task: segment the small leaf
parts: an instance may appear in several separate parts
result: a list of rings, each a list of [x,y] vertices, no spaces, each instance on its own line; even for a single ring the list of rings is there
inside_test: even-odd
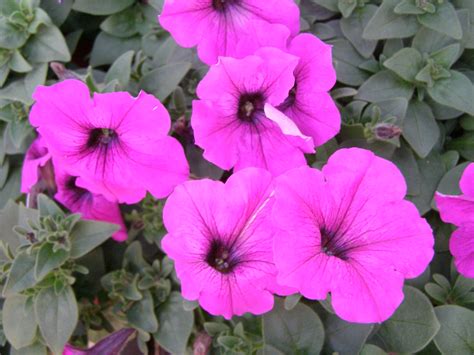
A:
[[[455,10],[452,4],[448,0],[441,3],[443,4],[438,5],[434,13],[426,13],[422,15],[418,15],[418,21],[424,26],[441,33],[449,36],[459,41],[462,37],[462,28]]]
[[[416,49],[412,48],[403,48],[382,64],[387,68],[391,70],[403,79],[407,81],[414,81],[416,74],[422,69],[423,65],[423,57]]]
[[[301,303],[297,304],[292,310],[288,311],[284,309],[283,300],[276,298],[273,310],[263,316],[263,336],[266,348],[269,346],[279,351],[284,354],[305,353],[310,354],[319,354],[324,343],[324,328],[322,323],[317,314],[309,307]],[[271,350],[267,349],[266,353],[271,354]]]
[[[291,295],[286,297],[284,301],[284,307],[287,311],[291,310],[297,305],[300,300],[302,296],[301,294],[297,293],[298,294]]]
[[[71,243],[70,258],[76,259],[81,257],[88,253],[111,237],[113,233],[119,230],[120,226],[113,224],[95,221],[85,220],[80,220],[74,227],[70,235]]]
[[[428,92],[432,99],[443,105],[474,115],[474,87],[469,78],[459,72],[450,70],[451,77],[445,79],[437,80],[432,88],[428,88]]]
[[[10,69],[16,72],[20,73],[24,73],[28,72],[32,70],[32,67],[26,60],[22,55],[19,50],[15,50],[17,51],[14,51],[9,63],[9,65]]]
[[[431,54],[430,57],[438,64],[448,69],[455,63],[459,56],[461,48],[459,44],[457,43],[445,47]]]
[[[187,344],[194,325],[194,315],[192,311],[186,311],[183,307],[183,300],[181,296],[178,292],[172,292],[170,295],[168,300],[157,309],[159,325],[158,332],[154,334],[154,338],[164,349],[173,354],[184,354],[186,351]]]
[[[400,38],[412,37],[418,30],[419,26],[415,17],[403,15],[401,16],[395,13],[395,8],[398,4],[400,0],[384,0],[379,8],[367,25],[362,36],[366,39],[377,39]]]
[[[143,76],[140,82],[140,86],[146,91],[151,92],[161,100],[165,99],[174,91],[191,67],[190,62],[181,62],[177,63],[169,64],[153,70]]]
[[[332,42],[333,48],[334,64],[337,74],[338,80],[345,84],[355,86],[361,85],[369,76],[367,73],[359,68],[360,65],[365,62],[365,58],[361,56],[347,40],[341,39]]]
[[[416,100],[412,100],[409,105],[405,120],[403,126],[403,136],[414,150],[421,158],[425,158],[433,148],[440,136],[440,132],[439,127],[430,108],[426,103]]]
[[[453,305],[446,305],[444,306],[436,307],[435,310],[436,315],[441,325],[440,330],[434,339],[434,341],[439,350],[444,354],[472,354],[474,351],[474,311],[461,307]]]
[[[355,10],[350,17],[341,19],[340,24],[341,30],[346,38],[352,43],[354,47],[363,57],[368,58],[371,56],[374,51],[377,44],[377,40],[367,40],[363,38],[362,34],[367,24],[377,10],[375,5],[368,4],[363,7]]]
[[[22,47],[26,42],[29,36],[28,32],[24,29],[20,29],[10,22],[7,17],[0,17],[0,48],[10,49],[14,49]]]
[[[100,32],[96,39],[95,39],[90,59],[90,65],[94,66],[94,67],[102,65],[111,64],[121,55],[129,50],[138,51],[141,47],[141,36],[138,35],[126,38],[121,38],[112,36],[104,32]],[[100,3],[97,0],[91,0],[98,3]]]
[[[424,9],[419,8],[414,1],[415,0],[403,0],[395,7],[394,11],[396,14],[403,15],[414,15],[423,14],[426,12],[422,10]]]
[[[383,323],[373,338],[375,344],[381,347],[388,352],[409,353],[414,353],[422,349],[431,341],[438,331],[440,327],[435,315],[434,310],[428,298],[420,291],[415,288],[406,285],[404,288],[405,299],[391,318]]]
[[[71,57],[65,40],[60,30],[54,26],[41,26],[37,34],[25,45],[24,52],[29,61],[39,63],[54,61],[58,61],[67,62],[71,60]]]
[[[3,330],[9,342],[17,349],[23,348],[32,344],[35,338],[37,325],[34,319],[34,310],[33,303],[29,297],[22,295],[15,295],[6,298],[3,305],[2,314]]]
[[[37,200],[38,209],[41,217],[52,216],[65,216],[64,212],[60,209],[58,205],[45,195],[43,194],[39,194]]]
[[[150,291],[143,291],[143,299],[139,301],[133,303],[130,309],[126,312],[127,320],[131,325],[149,333],[153,333],[157,331],[158,327],[158,322],[154,312],[154,303]]]
[[[112,65],[108,71],[105,77],[105,83],[110,83],[112,80],[117,79],[121,87],[122,88],[126,88],[130,80],[131,72],[131,67],[134,54],[134,51],[128,51],[121,55]]]
[[[373,328],[373,324],[363,324],[349,323],[330,313],[324,321],[326,337],[326,346],[330,348],[332,352],[335,352],[341,354],[359,354],[362,348]]]
[[[123,10],[130,6],[134,3],[134,0],[99,0],[101,1],[93,0],[76,0],[73,6],[73,10],[90,14],[95,15],[109,15]]]
[[[46,243],[41,246],[36,259],[35,268],[35,277],[37,281],[41,281],[48,273],[55,269],[59,267],[66,262],[69,257],[69,252],[63,249],[60,249],[54,253],[53,248],[53,244],[49,243]]]
[[[349,17],[357,6],[357,0],[338,0],[338,8],[344,18],[345,18]]]
[[[359,91],[355,98],[359,100],[363,100],[371,102],[376,102],[400,97],[408,100],[412,97],[414,90],[413,85],[404,81],[387,70],[379,72],[371,77],[359,88]]]
[[[24,252],[17,255],[14,260],[7,279],[6,284],[3,290],[3,295],[8,297],[15,294],[25,290],[34,286],[37,282],[34,276],[34,271],[36,258],[35,255],[29,255]]]
[[[463,134],[463,135],[452,140],[447,143],[446,148],[451,150],[455,150],[459,152],[464,159],[472,161],[474,160],[474,132],[467,132]]]
[[[59,294],[56,294],[53,288],[45,288],[40,291],[35,300],[35,309],[36,319],[39,325],[41,334],[48,345],[54,353],[62,353],[64,347],[71,336],[75,328],[78,321],[78,311],[77,302],[73,291],[70,286],[66,286]]]

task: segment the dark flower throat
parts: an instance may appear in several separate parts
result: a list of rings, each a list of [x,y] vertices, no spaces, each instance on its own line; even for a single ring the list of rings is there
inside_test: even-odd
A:
[[[238,107],[238,111],[237,115],[240,120],[244,122],[252,122],[256,119],[259,114],[263,112],[265,99],[263,94],[259,92],[254,93],[246,93],[241,95],[239,99]]]
[[[238,264],[238,261],[232,254],[231,248],[227,247],[220,239],[215,239],[211,241],[205,260],[207,264],[219,272],[223,274],[227,274],[233,271],[234,267]]]
[[[106,146],[114,142],[118,138],[117,134],[113,129],[105,128],[93,128],[89,133],[89,137],[85,147],[90,148],[96,148],[100,146]]]

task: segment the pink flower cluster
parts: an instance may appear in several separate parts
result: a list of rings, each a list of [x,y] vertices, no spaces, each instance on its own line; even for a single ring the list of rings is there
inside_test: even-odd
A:
[[[189,170],[183,149],[177,140],[167,135],[170,129],[170,117],[163,105],[153,96],[142,92],[135,98],[124,92],[100,94],[96,93],[91,97],[88,87],[79,80],[66,80],[49,87],[41,86],[37,88],[33,96],[36,101],[30,113],[30,122],[37,130],[40,136],[34,143],[27,154],[22,176],[22,192],[29,192],[38,181],[52,175],[57,189],[56,199],[72,211],[82,213],[84,218],[111,222],[121,225],[122,229],[113,236],[117,240],[125,240],[127,236],[118,203],[136,203],[145,197],[147,191],[158,198],[166,197],[176,185],[188,179]],[[50,160],[55,172],[50,174],[45,167]]]
[[[391,316],[403,299],[403,281],[422,274],[434,255],[432,230],[411,202],[405,201],[406,185],[402,175],[394,165],[366,150],[355,148],[336,151],[321,171],[308,167],[304,156],[336,135],[340,127],[340,115],[328,92],[336,82],[330,47],[311,34],[299,34],[299,11],[293,0],[166,0],[159,22],[183,46],[197,46],[199,58],[212,66],[198,87],[191,120],[196,143],[204,149],[204,157],[221,168],[236,171],[225,183],[211,180],[187,181],[188,169],[181,145],[167,134],[171,123],[163,104],[143,92],[136,99],[123,92],[90,96],[86,86],[79,81],[68,80],[50,87],[39,87],[34,94],[35,102],[30,119],[41,137],[31,148],[24,166],[23,189],[27,192],[50,165],[54,166],[57,199],[72,210],[84,213],[87,218],[106,220],[123,225],[117,203],[136,203],[148,192],[159,198],[169,196],[163,211],[163,220],[168,233],[162,241],[162,248],[173,259],[185,299],[198,301],[210,313],[228,318],[248,312],[261,314],[273,308],[274,294],[287,295],[298,292],[310,299],[323,300],[330,294],[335,312],[346,321],[366,323],[381,322]]]
[[[453,196],[436,193],[435,198],[441,217],[444,222],[451,223],[458,227],[451,237],[449,245],[450,250],[454,257],[454,262],[459,272],[466,277],[474,278],[474,162],[466,167],[459,184],[463,195],[457,196]]]

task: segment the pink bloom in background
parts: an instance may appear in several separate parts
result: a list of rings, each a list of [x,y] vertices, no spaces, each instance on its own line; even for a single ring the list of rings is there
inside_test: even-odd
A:
[[[117,241],[124,241],[128,238],[126,230],[118,203],[109,201],[102,196],[92,193],[78,184],[78,178],[60,170],[56,167],[55,171],[57,187],[57,192],[54,198],[61,203],[73,213],[80,213],[85,220],[94,220],[113,223],[118,225],[122,228],[111,237]]]
[[[299,32],[300,25],[299,20],[299,9],[293,0],[166,0],[159,21],[163,28],[169,31],[178,44],[183,47],[189,47],[198,46],[198,54],[201,60],[208,64],[215,64],[219,56],[235,56],[237,45],[243,36],[252,41],[258,40],[249,35],[253,29],[251,21],[259,20],[269,34],[279,30],[271,24],[278,24],[285,25],[294,36]]]
[[[454,257],[454,262],[459,272],[466,277],[474,278],[474,162],[465,169],[459,184],[463,195],[456,196],[446,195],[436,192],[435,198],[440,214],[442,220],[447,223],[451,223],[459,227],[452,235],[450,241],[450,250]]]
[[[274,48],[262,48],[253,55],[242,59],[222,58],[218,64],[212,67],[197,87],[197,93],[200,100],[194,100],[191,122],[195,136],[196,144],[205,150],[204,157],[211,162],[224,169],[233,168],[237,170],[247,167],[261,167],[277,174],[297,166],[306,165],[304,153],[314,153],[314,144],[311,138],[303,135],[293,121],[274,108],[283,103],[294,84],[293,72],[298,63],[298,58]]]
[[[21,192],[25,193],[29,193],[32,187],[39,181],[40,177],[40,169],[46,165],[50,161],[51,157],[41,138],[37,138],[31,145],[26,153],[25,158],[22,169]]]
[[[30,122],[37,128],[49,150],[55,163],[67,172],[80,178],[81,186],[112,201],[135,203],[141,200],[148,191],[158,198],[166,197],[176,185],[187,179],[189,170],[182,146],[173,138],[167,135],[170,128],[170,117],[163,105],[153,96],[142,92],[135,98],[125,92],[99,94],[95,93],[92,99],[86,85],[78,80],[66,80],[48,87],[39,85],[32,97],[36,100],[30,114]]]
[[[163,220],[168,233],[162,241],[162,247],[169,257],[174,260],[177,274],[180,280],[183,297],[189,300],[199,300],[200,305],[212,315],[222,315],[228,319],[235,315],[241,315],[247,312],[261,314],[270,310],[273,306],[273,297],[271,291],[278,291],[275,279],[276,271],[272,259],[273,225],[269,217],[272,203],[271,195],[273,190],[272,177],[266,170],[249,168],[232,175],[226,183],[208,180],[190,181],[178,186],[168,199],[163,212]]]
[[[278,283],[295,287],[308,299],[325,299],[331,293],[332,305],[337,315],[346,321],[363,323],[382,322],[390,317],[403,300],[403,284],[405,278],[413,278],[421,274],[428,265],[434,254],[433,246],[434,240],[430,226],[419,214],[415,206],[404,199],[406,192],[406,184],[400,172],[391,162],[375,156],[372,152],[356,148],[338,150],[321,171],[307,167],[301,167],[287,172],[276,179],[275,196],[272,217],[280,230],[276,233],[274,243],[274,259],[278,272]]]

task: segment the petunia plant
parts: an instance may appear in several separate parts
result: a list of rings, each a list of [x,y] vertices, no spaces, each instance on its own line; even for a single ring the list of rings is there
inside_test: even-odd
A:
[[[3,0],[0,5],[0,354],[50,355],[229,354],[472,354],[474,347],[474,6],[473,0]]]

